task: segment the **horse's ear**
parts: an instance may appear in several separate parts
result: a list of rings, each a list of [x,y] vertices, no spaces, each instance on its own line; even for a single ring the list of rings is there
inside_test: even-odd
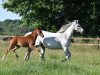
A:
[[[75,20],[73,21],[78,23],[79,21],[80,20]]]
[[[76,20],[77,24],[79,21],[80,20]]]
[[[37,29],[40,29],[40,27],[37,27]]]
[[[71,23],[71,21],[68,21],[68,23]]]

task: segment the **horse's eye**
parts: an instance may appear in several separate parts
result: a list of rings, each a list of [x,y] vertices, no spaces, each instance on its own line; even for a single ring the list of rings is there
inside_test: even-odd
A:
[[[42,33],[42,31],[39,32]]]
[[[76,27],[81,27],[79,25]]]

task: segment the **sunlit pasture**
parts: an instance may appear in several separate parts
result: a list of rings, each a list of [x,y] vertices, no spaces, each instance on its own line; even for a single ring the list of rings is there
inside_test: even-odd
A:
[[[19,58],[20,59],[16,60],[15,54],[11,51],[8,53],[6,58],[2,61],[1,60],[2,57],[9,43],[7,42],[9,41],[1,41],[0,39],[0,75],[100,75],[100,50],[95,46],[70,46],[70,48],[69,48],[71,52],[72,56],[71,57],[70,63],[65,62],[61,62],[61,61],[66,58],[65,57],[63,50],[54,50],[46,49],[45,56],[45,60],[47,61],[43,62],[41,61],[39,57],[39,54],[37,49],[32,51],[31,55],[30,60],[26,61],[23,60],[23,58],[27,50],[27,48],[23,48],[23,47],[17,50],[18,56],[19,54]]]

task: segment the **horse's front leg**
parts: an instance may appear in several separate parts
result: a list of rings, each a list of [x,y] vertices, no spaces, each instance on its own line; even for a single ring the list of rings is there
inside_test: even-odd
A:
[[[67,60],[69,63],[71,55],[71,54],[69,50],[67,49],[69,48],[64,46],[63,48],[66,58],[65,60],[62,61],[66,61]]]
[[[30,58],[30,54],[34,47],[33,42],[30,42],[29,45],[29,47],[26,54],[24,58],[24,60],[29,60]]]
[[[33,49],[29,48],[28,49],[24,57],[24,60],[29,60],[30,58],[30,54]]]
[[[39,52],[40,54],[40,58],[41,56],[42,61],[45,61],[44,55],[45,51],[45,48],[43,44],[41,43]]]

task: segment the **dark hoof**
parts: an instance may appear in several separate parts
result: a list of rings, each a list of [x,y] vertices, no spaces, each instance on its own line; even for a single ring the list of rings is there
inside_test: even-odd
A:
[[[66,59],[65,59],[60,62],[64,62],[68,60]]]

